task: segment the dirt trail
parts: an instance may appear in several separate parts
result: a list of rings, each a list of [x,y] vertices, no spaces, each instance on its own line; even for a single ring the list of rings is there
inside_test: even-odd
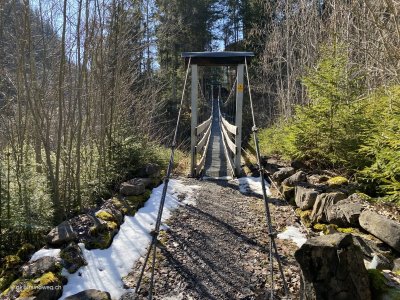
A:
[[[240,194],[237,182],[231,181],[198,181],[191,179],[182,179],[187,183],[201,186],[196,195],[196,206],[187,205],[177,210],[168,222],[169,229],[161,234],[160,238],[161,244],[158,252],[157,269],[155,276],[155,299],[230,299],[267,299],[269,285],[267,281],[268,269],[268,241],[263,202],[260,197]],[[277,239],[277,246],[282,259],[286,276],[293,299],[298,299],[299,281],[299,268],[293,256],[297,246],[290,241]],[[281,200],[272,198],[271,210],[274,223],[278,232],[283,231],[286,226],[295,224],[297,219],[291,207]],[[132,273],[124,279],[127,287],[133,288],[141,265],[140,261]],[[279,296],[283,291],[281,278],[277,275],[274,288]],[[147,270],[141,296],[147,295],[149,273]],[[275,264],[276,275],[279,273]]]

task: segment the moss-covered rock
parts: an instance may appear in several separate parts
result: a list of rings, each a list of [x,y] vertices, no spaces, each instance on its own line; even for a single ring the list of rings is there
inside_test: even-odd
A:
[[[116,222],[112,221],[108,221],[107,224],[107,228],[110,230],[117,230],[118,228],[118,224]]]
[[[346,185],[348,185],[348,179],[344,178],[346,177],[339,176],[335,176],[337,177],[333,177],[328,180],[327,183],[329,187],[334,188],[340,187]]]
[[[25,279],[19,279],[13,282],[8,289],[3,292],[2,296],[6,297],[6,299],[23,299],[27,298],[36,299],[57,300],[62,294],[63,286],[62,282],[59,276],[52,272],[48,272],[37,278],[29,280]]]
[[[389,285],[389,280],[383,275],[381,271],[375,269],[371,269],[367,271],[369,276],[370,282],[370,286],[372,294],[374,300],[396,300],[400,299],[400,289],[396,289],[395,287]]]
[[[349,234],[353,233],[357,231],[355,228],[350,227],[348,228],[337,228],[337,231],[343,233],[349,233]]]
[[[53,257],[48,256],[44,256],[32,262],[25,264],[22,268],[22,276],[25,278],[34,278],[42,275],[49,272],[57,273],[61,271],[62,267],[60,264],[59,260]]]
[[[142,195],[130,196],[125,197],[125,198],[128,202],[132,204],[136,204],[140,205],[144,203],[144,202],[148,200],[151,194],[151,190],[146,190]]]
[[[142,207],[143,207],[145,202],[149,199],[151,194],[151,190],[146,190],[142,195],[132,196],[128,196],[123,199],[126,201],[126,202],[128,209],[127,215],[133,215],[138,210]]]
[[[100,233],[95,237],[85,243],[85,248],[89,250],[94,249],[106,249],[111,245],[114,235],[115,237],[116,231],[112,230],[114,231],[107,231]]]
[[[95,214],[97,218],[98,218],[104,221],[115,221],[115,217],[109,212],[104,210],[101,210],[99,211]]]
[[[118,209],[122,211],[124,207],[124,205],[118,198],[114,197],[111,200],[112,205],[114,205],[116,209]]]
[[[311,221],[310,217],[312,210],[304,210],[304,211],[299,208],[298,207],[295,211],[297,216],[299,216],[303,224],[307,227],[311,227]]]
[[[70,243],[66,248],[62,249],[60,253],[60,258],[61,256],[63,266],[64,266],[70,274],[74,273],[82,266],[87,265],[87,263],[85,259],[84,258],[81,248],[75,243]]]
[[[317,223],[313,225],[313,229],[319,232],[321,232],[322,230],[322,232],[326,230],[327,225],[325,224]]]
[[[371,202],[372,201],[372,197],[371,197],[364,193],[360,192],[356,192],[349,197],[350,199],[350,197],[353,199],[359,199],[359,200]]]
[[[313,229],[320,232],[322,231],[325,235],[330,234],[337,233],[338,231],[338,226],[334,224],[325,224],[317,223],[313,225]]]

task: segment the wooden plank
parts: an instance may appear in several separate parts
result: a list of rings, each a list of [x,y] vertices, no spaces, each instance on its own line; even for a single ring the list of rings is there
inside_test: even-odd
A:
[[[206,144],[207,141],[210,136],[211,130],[211,123],[210,123],[208,128],[206,132],[202,138],[199,142],[196,147],[196,153],[201,153],[203,149]]]
[[[230,151],[234,154],[236,154],[236,146],[234,142],[232,142],[224,126],[221,126],[221,127],[223,134],[223,138],[225,138],[226,142],[227,145]]]
[[[231,134],[236,135],[237,133],[237,128],[236,126],[231,124],[221,115],[221,118],[223,126],[227,129],[226,130],[230,132]]]
[[[211,123],[212,119],[212,115],[211,117],[202,123],[198,126],[196,128],[196,134],[199,135],[205,131]]]

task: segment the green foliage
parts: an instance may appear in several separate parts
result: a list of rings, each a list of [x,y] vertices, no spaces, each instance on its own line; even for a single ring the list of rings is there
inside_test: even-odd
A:
[[[360,153],[368,158],[371,163],[363,170],[359,173],[362,179],[377,186],[378,192],[383,195],[389,195],[388,199],[400,203],[400,86],[394,86],[385,90],[379,90],[366,99],[368,103],[368,108],[367,113],[370,114],[371,126],[371,135],[366,142],[361,147]]]
[[[283,158],[288,160],[297,156],[297,149],[295,146],[295,140],[296,136],[293,124],[293,120],[288,120],[280,119],[276,124],[271,127],[261,130],[258,136],[259,137],[260,149],[263,154],[279,154]]]
[[[19,256],[15,255],[9,255],[5,257],[4,256],[3,263],[3,268],[6,270],[8,270],[16,268],[19,266],[20,266],[21,262],[22,262]]]
[[[328,186],[333,187],[339,187],[343,185],[347,185],[348,183],[348,179],[344,177],[340,176],[330,178],[327,182]]]
[[[309,104],[305,106],[299,106],[295,108],[296,113],[293,118],[285,122],[280,121],[272,128],[264,130],[260,136],[262,140],[264,136],[269,139],[261,142],[262,149],[266,148],[267,152],[282,154],[287,158],[292,158],[306,160],[312,159],[317,160],[322,164],[334,166],[342,165],[351,166],[355,163],[361,163],[358,154],[358,146],[364,138],[369,125],[359,112],[363,108],[356,102],[362,90],[362,77],[357,75],[357,70],[349,67],[345,49],[343,46],[334,46],[321,48],[322,56],[315,70],[309,70],[309,75],[303,78],[303,83],[307,89],[310,100]]]
[[[32,253],[34,252],[35,248],[32,244],[26,243],[21,246],[22,247],[18,250],[17,254],[21,259],[22,260],[27,260]]]
[[[312,158],[321,160],[334,166],[339,165],[351,166],[359,162],[358,153],[358,146],[365,137],[365,133],[368,129],[367,123],[360,113],[360,107],[356,101],[361,93],[362,79],[357,75],[357,71],[349,67],[344,46],[334,46],[330,48],[322,48],[322,58],[318,64],[316,69],[312,71],[303,79],[303,83],[306,87],[310,101],[309,105],[297,107],[294,123],[294,131],[296,135],[294,142],[297,152],[297,158],[303,158],[308,159]]]
[[[346,168],[351,172],[359,172],[358,177],[370,186],[375,187],[379,196],[389,195],[386,199],[400,203],[400,86],[393,86],[375,90],[367,96],[363,95],[363,80],[356,70],[349,66],[344,46],[334,46],[322,48],[322,56],[315,70],[310,71],[308,76],[304,77],[303,83],[306,87],[310,102],[305,106],[297,106],[295,116],[288,120],[281,120],[275,125],[260,132],[260,144],[262,152],[268,154],[278,154],[287,159],[294,159],[317,162],[320,166],[338,168]]]

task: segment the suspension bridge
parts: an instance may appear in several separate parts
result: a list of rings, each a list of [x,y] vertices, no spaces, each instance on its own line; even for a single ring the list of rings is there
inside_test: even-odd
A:
[[[181,57],[185,60],[186,71],[185,80],[171,150],[170,160],[166,175],[156,223],[152,235],[152,239],[135,286],[135,295],[139,295],[142,284],[144,273],[149,264],[151,270],[151,274],[148,292],[148,299],[153,299],[155,266],[157,257],[156,252],[168,185],[174,163],[174,153],[177,141],[177,134],[181,120],[183,104],[190,75],[191,144],[190,150],[191,154],[190,175],[194,178],[230,179],[242,176],[242,151],[243,107],[244,95],[246,87],[252,115],[252,129],[257,157],[264,208],[264,214],[269,244],[268,255],[270,289],[268,299],[274,299],[274,281],[277,274],[281,278],[285,296],[288,300],[289,293],[276,243],[276,234],[271,218],[270,204],[267,196],[265,178],[265,171],[261,164],[257,135],[257,128],[255,120],[248,68],[248,63],[255,54],[249,52],[184,52]],[[207,77],[209,68],[221,68],[225,71]],[[274,260],[279,268],[274,268]],[[245,85],[245,73],[247,81]]]

